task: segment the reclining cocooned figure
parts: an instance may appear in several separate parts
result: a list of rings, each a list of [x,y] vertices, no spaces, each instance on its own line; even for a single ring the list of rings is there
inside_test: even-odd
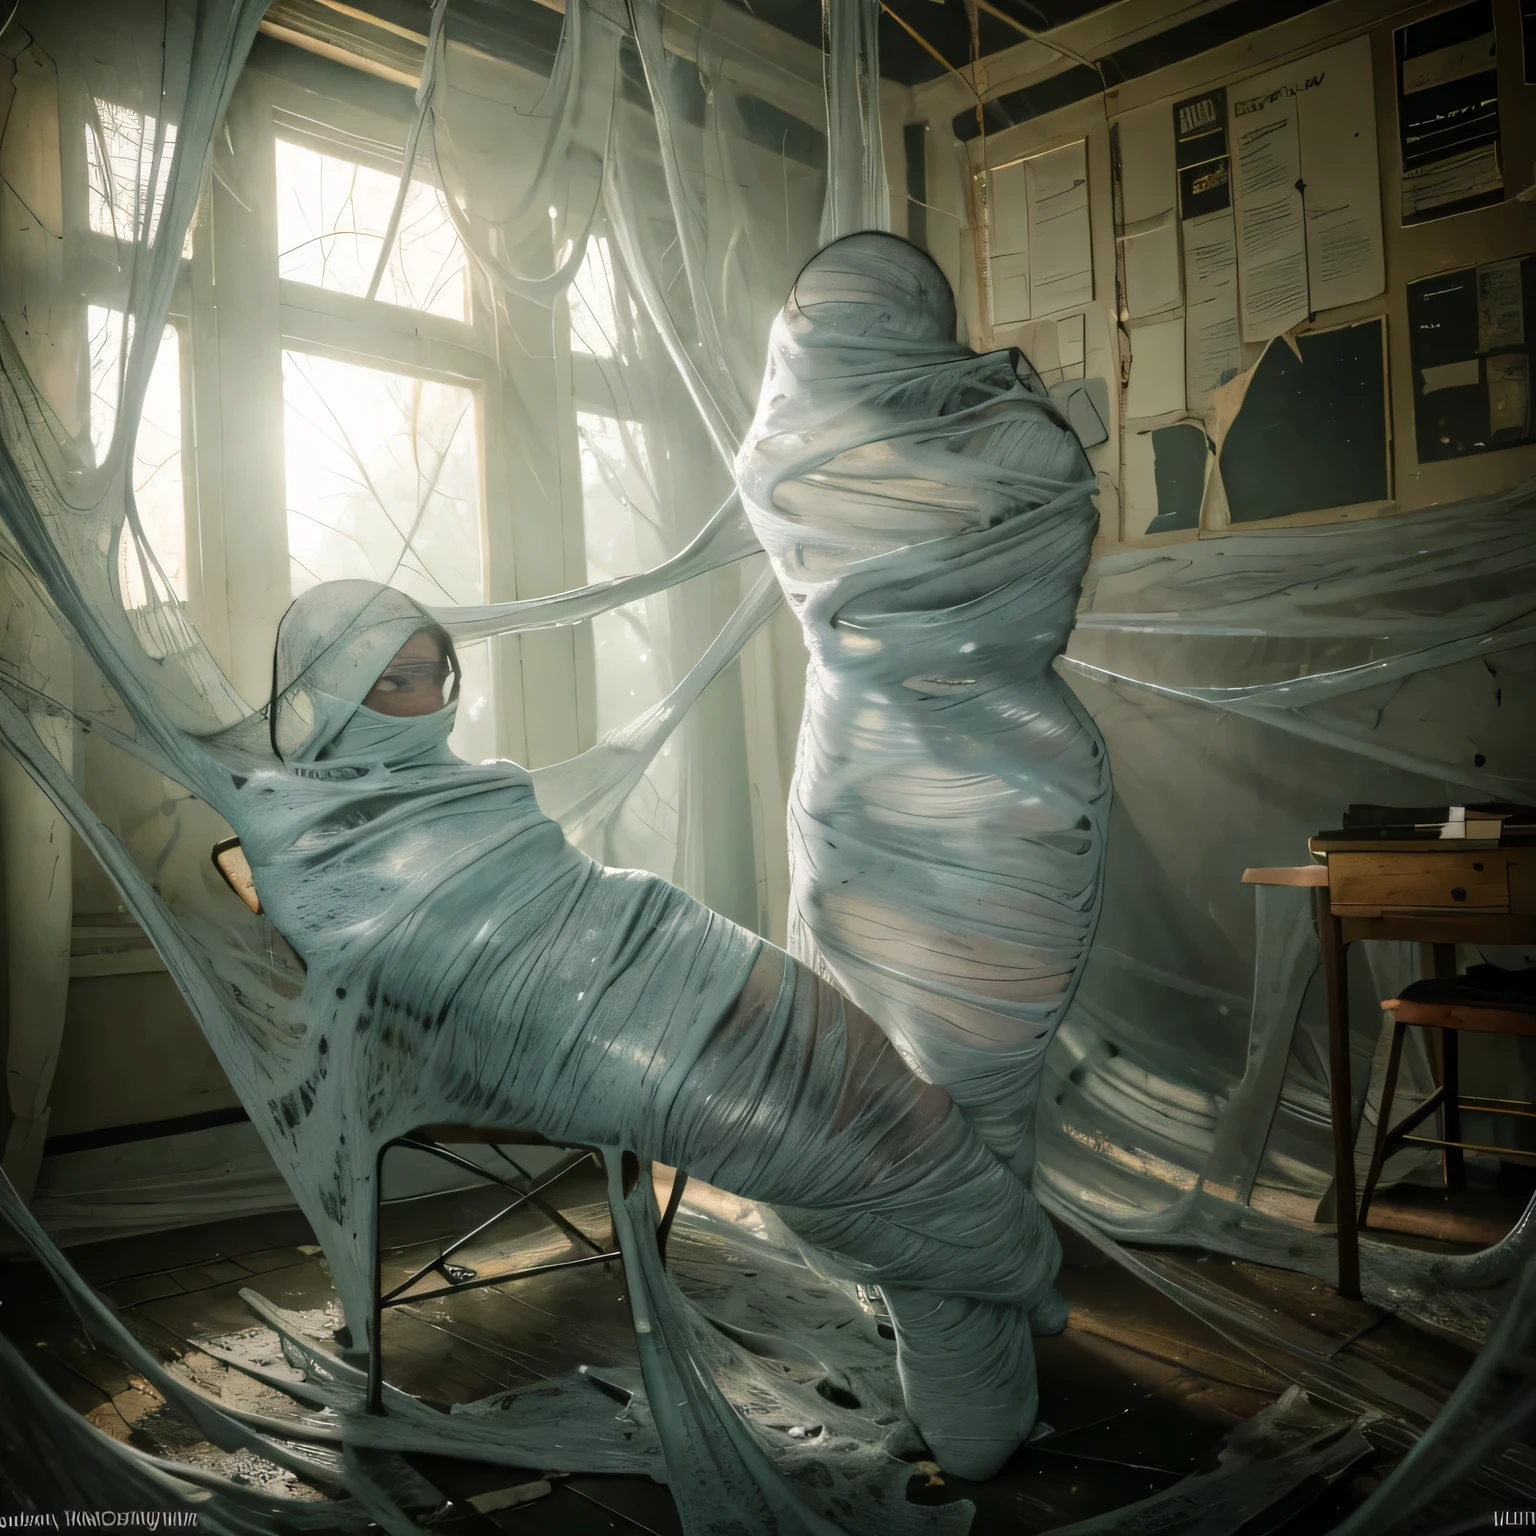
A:
[[[1034,1198],[973,1130],[945,1091],[920,1079],[872,1020],[810,969],[654,876],[596,865],[538,808],[529,775],[511,763],[466,764],[450,752],[459,667],[449,638],[411,597],[367,581],[313,587],[295,602],[279,627],[269,725],[277,761],[240,779],[229,809],[265,912],[304,960],[306,1030],[273,1080],[286,1085],[265,1108],[328,1255],[354,1342],[369,1314],[372,1188],[380,1146],[416,1126],[444,1121],[529,1127],[563,1143],[624,1148],[771,1208],[835,1270],[884,1290],[898,1342],[900,1378],[908,1412],[942,1466],[972,1479],[991,1475],[1030,1431],[1037,1410],[1030,1313],[1051,1325],[1060,1246]]]

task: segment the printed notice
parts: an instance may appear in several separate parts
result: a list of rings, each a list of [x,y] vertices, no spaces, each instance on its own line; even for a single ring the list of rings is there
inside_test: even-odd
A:
[[[1532,351],[1526,317],[1526,299],[1536,286],[1535,254],[1436,274],[1408,283],[1406,293],[1410,361],[1416,385],[1414,396],[1415,447],[1420,464],[1491,452],[1536,441],[1536,422],[1531,394]]]
[[[1385,286],[1369,40],[1363,37],[1242,83],[1229,92],[1234,149],[1242,335],[1249,341],[1267,340],[1316,312],[1376,296]]]
[[[1031,309],[1036,318],[1091,302],[1094,297],[1087,180],[1086,141],[1081,140],[1024,161],[1028,201]]]
[[[1369,38],[1362,36],[1307,60],[1307,76],[1316,81],[1299,99],[1303,196],[1306,224],[1310,309],[1315,312],[1371,298],[1385,289],[1375,112]]]
[[[991,323],[994,327],[1028,320],[1031,316],[1029,295],[1028,228],[1026,210],[1026,188],[1022,161],[987,172],[984,186],[988,247],[987,266]]]
[[[1225,89],[1220,89],[1174,103],[1173,116],[1186,312],[1186,390],[1188,407],[1195,411],[1208,405],[1212,391],[1240,371],[1236,237],[1232,206]]]
[[[1180,302],[1179,244],[1176,214],[1175,136],[1167,110],[1155,104],[1127,114],[1116,122],[1121,187],[1122,245],[1128,317],[1139,318],[1172,308]]]
[[[1306,238],[1301,190],[1300,139],[1296,98],[1285,87],[1249,98],[1238,98],[1233,101],[1236,198],[1236,222],[1241,333],[1246,341],[1264,341],[1282,333],[1309,316]]]
[[[1188,306],[1186,313],[1186,356],[1187,390],[1191,408],[1196,409],[1208,404],[1214,390],[1237,374],[1241,365],[1241,351],[1235,307],[1231,301],[1213,300]]]
[[[995,167],[985,173],[989,306],[992,327],[1019,323],[1092,302],[1093,288],[1085,141],[1078,141],[1045,154]]]

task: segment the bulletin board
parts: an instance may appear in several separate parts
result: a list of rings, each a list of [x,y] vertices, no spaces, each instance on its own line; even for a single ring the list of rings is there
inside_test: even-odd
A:
[[[1531,412],[1532,327],[1529,318],[1536,307],[1536,254],[1437,275],[1408,284],[1407,305],[1417,456],[1420,464],[1461,458],[1536,441]]]
[[[1240,523],[1386,500],[1390,497],[1390,422],[1387,386],[1385,318],[1294,336],[1299,357],[1285,338],[1271,343],[1256,367],[1239,410],[1221,446],[1220,468],[1231,520]]]

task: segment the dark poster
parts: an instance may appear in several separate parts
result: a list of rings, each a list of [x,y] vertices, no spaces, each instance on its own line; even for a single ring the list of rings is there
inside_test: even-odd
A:
[[[1407,301],[1417,455],[1420,464],[1464,457],[1535,441],[1531,411],[1531,317],[1536,306],[1536,255],[1454,271],[1408,284]]]
[[[1388,499],[1390,491],[1385,325],[1378,319],[1322,331],[1302,333],[1295,338],[1300,357],[1283,341],[1267,347],[1221,448],[1220,465],[1232,522],[1241,523]]]
[[[1494,22],[1491,0],[1475,1],[1396,30],[1395,38],[1401,167],[1401,215],[1404,226],[1424,222],[1504,200]]]
[[[1174,103],[1175,148],[1179,190],[1179,218],[1182,222],[1231,207],[1230,168],[1226,124],[1226,88],[1217,89]]]

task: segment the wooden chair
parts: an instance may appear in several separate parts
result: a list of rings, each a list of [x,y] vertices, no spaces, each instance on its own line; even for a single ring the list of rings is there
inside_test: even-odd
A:
[[[374,1199],[379,1203],[385,1156],[393,1149],[410,1149],[436,1157],[508,1190],[515,1197],[495,1214],[441,1248],[439,1254],[386,1293],[382,1285],[382,1246],[376,1235],[373,1256],[372,1308],[365,1407],[369,1413],[382,1413],[383,1369],[381,1326],[384,1309],[489,1286],[507,1284],[539,1275],[621,1260],[610,1212],[606,1243],[599,1242],[541,1197],[590,1160],[602,1161],[595,1147],[566,1147],[567,1155],[552,1169],[533,1179],[504,1150],[510,1146],[553,1146],[541,1133],[521,1129],[462,1125],[426,1126],[388,1142],[380,1149]],[[579,1247],[592,1250],[576,1257],[482,1275],[471,1269],[448,1263],[451,1256],[526,1205],[534,1206]],[[667,1241],[687,1184],[687,1176],[678,1170],[657,1230],[657,1244],[664,1263]],[[505,1177],[449,1149],[464,1144],[489,1145],[518,1178]],[[632,1153],[625,1152],[622,1185],[627,1193],[639,1178],[640,1164]],[[414,1288],[435,1271],[444,1283],[422,1291]],[[373,1230],[379,1231],[377,1207]]]
[[[1462,1187],[1464,1151],[1488,1152],[1501,1158],[1536,1161],[1536,1153],[1472,1144],[1461,1139],[1460,1112],[1472,1110],[1536,1119],[1536,1102],[1461,1095],[1459,1088],[1458,1038],[1462,1032],[1536,1038],[1536,987],[1516,980],[1522,973],[1497,972],[1493,967],[1480,966],[1459,977],[1419,981],[1404,989],[1401,997],[1384,1001],[1381,1007],[1394,1013],[1393,1035],[1384,1079],[1375,1144],[1360,1203],[1359,1226],[1366,1226],[1370,1204],[1387,1158],[1407,1144],[1436,1147],[1444,1151],[1447,1190]],[[1390,1121],[1406,1031],[1411,1025],[1441,1031],[1440,1084],[1422,1103],[1395,1124]],[[1410,1134],[1438,1109],[1443,1113],[1443,1138]]]

